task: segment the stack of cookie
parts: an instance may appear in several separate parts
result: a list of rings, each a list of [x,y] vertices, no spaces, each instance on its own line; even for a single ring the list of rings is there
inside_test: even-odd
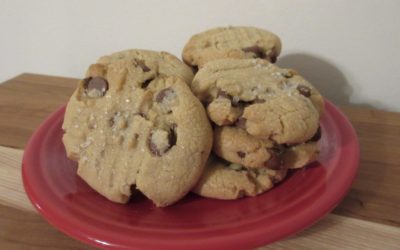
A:
[[[270,32],[250,27],[216,28],[193,36],[183,50],[183,59],[188,66],[169,53],[144,50],[128,50],[101,57],[88,68],[85,78],[80,81],[67,106],[63,126],[64,133],[63,140],[68,157],[78,162],[78,175],[100,194],[113,202],[127,203],[135,189],[140,191],[158,206],[163,207],[173,204],[192,190],[202,196],[223,199],[234,199],[244,196],[253,196],[266,191],[285,178],[288,169],[302,167],[314,160],[318,152],[316,142],[320,136],[319,119],[323,109],[323,99],[316,89],[293,70],[281,69],[272,64],[280,53],[281,47],[279,38]],[[195,77],[189,65],[197,72]]]
[[[280,38],[270,32],[252,27],[229,27],[213,29],[193,36],[183,49],[183,59],[188,65],[199,69],[191,84],[192,91],[203,103],[214,128],[213,156],[208,161],[206,171],[193,191],[202,196],[223,199],[235,199],[245,196],[254,196],[264,192],[285,178],[288,169],[302,167],[315,160],[318,153],[317,141],[320,137],[319,119],[323,111],[323,98],[315,88],[294,70],[278,68],[274,64],[281,50]]]

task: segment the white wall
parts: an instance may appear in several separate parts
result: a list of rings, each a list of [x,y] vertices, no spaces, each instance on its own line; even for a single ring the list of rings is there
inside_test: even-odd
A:
[[[282,39],[284,50],[278,64],[297,69],[318,87],[324,95],[338,104],[361,104],[383,109],[400,111],[400,0],[374,0],[331,1],[303,0],[297,1],[283,0],[277,1],[213,1],[209,0],[189,1],[156,1],[152,0],[132,1],[67,0],[63,1],[40,0],[32,1],[0,1],[0,82],[23,72],[30,72],[75,77],[81,77],[89,64],[93,62],[100,55],[128,48],[143,48],[169,51],[178,56],[187,39],[193,34],[215,26],[236,25],[252,25],[268,29],[278,34]]]

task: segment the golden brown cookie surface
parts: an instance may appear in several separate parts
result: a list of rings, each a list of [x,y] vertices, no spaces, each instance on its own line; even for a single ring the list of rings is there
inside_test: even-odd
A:
[[[214,141],[213,150],[216,155],[228,161],[250,168],[260,168],[267,167],[271,169],[280,167],[279,162],[274,161],[273,158],[275,157],[274,144],[272,141],[258,139],[252,136],[245,131],[239,128],[231,126],[225,126],[219,127],[217,126],[214,130]]]

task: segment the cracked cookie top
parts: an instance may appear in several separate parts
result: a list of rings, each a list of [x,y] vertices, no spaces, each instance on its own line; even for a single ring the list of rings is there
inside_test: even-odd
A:
[[[207,62],[219,59],[228,58],[244,59],[247,58],[260,58],[275,62],[281,51],[281,42],[278,36],[269,31],[253,27],[234,27],[230,26],[211,29],[192,36],[185,46],[183,50],[182,56],[185,63],[191,66],[200,68]]]

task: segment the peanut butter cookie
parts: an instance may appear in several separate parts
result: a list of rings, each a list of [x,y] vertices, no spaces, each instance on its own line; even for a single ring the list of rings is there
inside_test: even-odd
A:
[[[99,193],[114,202],[125,203],[129,200],[133,189],[138,189],[158,206],[162,207],[170,205],[177,201],[193,188],[201,176],[212,145],[212,131],[203,106],[192,93],[184,79],[189,80],[190,76],[177,61],[175,69],[169,68],[170,63],[161,58],[149,58],[138,52],[141,56],[127,57],[114,60],[113,57],[104,57],[96,64],[89,67],[86,77],[80,81],[67,106],[63,126],[65,132],[63,140],[68,156],[78,162],[78,175]]]

